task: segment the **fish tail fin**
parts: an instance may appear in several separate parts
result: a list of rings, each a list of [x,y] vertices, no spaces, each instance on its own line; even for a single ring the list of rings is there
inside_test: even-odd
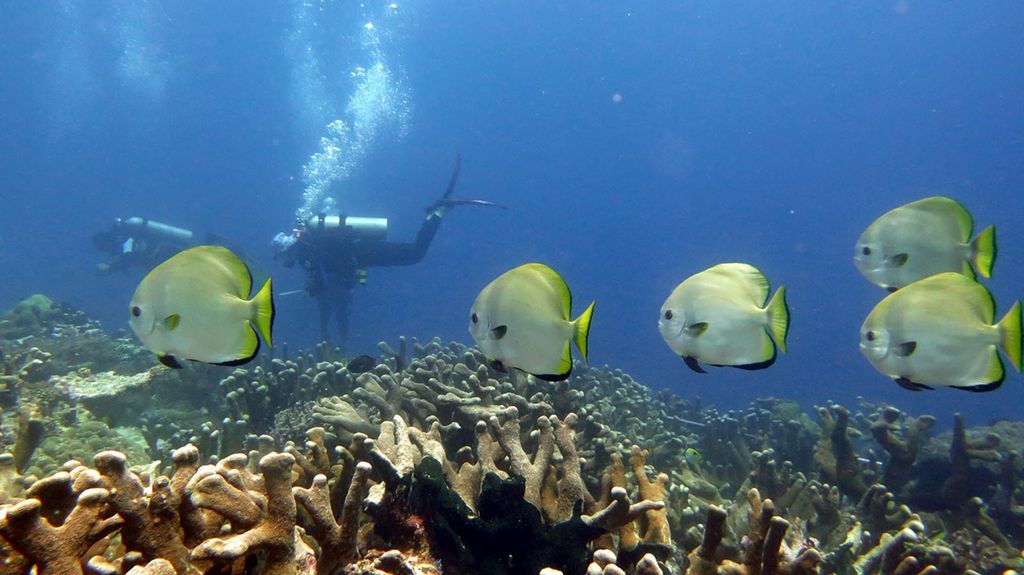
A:
[[[574,332],[573,339],[582,356],[584,361],[588,361],[588,345],[589,333],[592,316],[596,301],[590,304],[573,322]]]
[[[769,333],[776,346],[784,353],[787,351],[786,340],[789,328],[790,320],[789,308],[786,302],[786,290],[785,286],[780,286],[768,303],[766,307],[768,328]]]
[[[1022,368],[1022,322],[1021,305],[1019,301],[1016,301],[1004,317],[997,325],[1001,339],[1000,344],[1006,354],[1017,371],[1020,372]]]
[[[981,231],[970,243],[972,264],[981,276],[987,278],[991,277],[997,253],[997,245],[994,225],[990,225]]]
[[[263,286],[251,301],[254,309],[252,323],[256,326],[257,330],[268,345],[272,347],[272,331],[275,314],[275,308],[273,300],[272,287],[271,279],[269,277]]]

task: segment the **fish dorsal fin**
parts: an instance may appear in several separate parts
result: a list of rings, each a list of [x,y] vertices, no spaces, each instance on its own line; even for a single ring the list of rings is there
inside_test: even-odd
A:
[[[189,249],[197,254],[222,267],[228,272],[238,290],[235,295],[242,299],[248,299],[252,288],[252,276],[246,264],[231,251],[225,247],[214,245],[204,245]]]
[[[969,310],[981,322],[987,325],[992,325],[995,321],[995,302],[990,292],[980,283],[962,274],[954,272],[943,272],[918,281],[897,293],[897,295],[911,287],[927,290],[940,297],[950,296],[956,301],[957,305]]]
[[[970,241],[974,225],[973,218],[964,206],[955,200],[951,198],[943,196],[934,196],[919,200],[907,205],[907,207],[941,216],[954,218],[961,232],[961,241],[966,242]]]
[[[995,323],[995,301],[991,293],[981,284],[976,281],[961,274],[953,274],[961,277],[962,288],[967,295],[963,299],[964,303],[973,310],[986,325],[991,325]]]
[[[555,292],[559,299],[562,306],[563,318],[569,320],[571,312],[572,298],[569,288],[563,278],[553,269],[545,264],[535,263],[529,263],[522,266],[523,268],[531,271],[543,279]]]
[[[758,307],[763,307],[767,301],[770,291],[770,283],[765,275],[755,267],[746,263],[726,263],[714,266],[711,270],[726,277],[740,284],[753,299]]]

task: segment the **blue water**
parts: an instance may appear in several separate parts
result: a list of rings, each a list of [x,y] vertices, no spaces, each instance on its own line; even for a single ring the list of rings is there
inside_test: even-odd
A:
[[[1001,314],[1024,291],[1024,12],[1017,3],[847,2],[439,2],[366,2],[199,3],[64,0],[4,5],[0,27],[0,308],[38,291],[80,307],[110,328],[127,328],[127,301],[144,271],[102,278],[93,269],[103,258],[88,239],[116,217],[143,216],[230,238],[267,267],[279,291],[302,288],[302,275],[274,264],[269,240],[290,228],[310,184],[302,178],[332,120],[347,121],[349,145],[336,160],[343,177],[325,189],[350,214],[389,217],[392,239],[412,239],[425,207],[442,193],[456,153],[463,155],[458,195],[491,199],[509,210],[461,207],[449,213],[426,259],[412,268],[374,269],[356,297],[350,348],[373,353],[376,341],[406,335],[467,341],[468,309],[479,289],[507,268],[535,259],[560,270],[574,292],[576,312],[592,299],[598,301],[591,337],[591,362],[623,368],[647,384],[733,408],[765,395],[795,398],[805,403],[883,401],[946,421],[958,410],[975,423],[1018,415],[1024,378],[1013,372],[995,393],[906,392],[873,370],[857,349],[859,324],[884,293],[861,278],[851,262],[853,241],[875,217],[900,204],[932,194],[949,194],[968,206],[980,226],[997,224],[1000,250],[991,287]],[[655,328],[659,307],[672,288],[686,277],[721,261],[748,261],[788,288],[793,320],[788,354],[764,372],[715,369],[706,375],[693,374],[666,347]],[[310,300],[279,297],[277,340],[298,348],[316,340],[316,309]],[[385,89],[393,99],[384,110],[356,98],[360,90]],[[376,64],[389,73],[384,82],[361,85]],[[356,127],[359,109],[376,124]]]

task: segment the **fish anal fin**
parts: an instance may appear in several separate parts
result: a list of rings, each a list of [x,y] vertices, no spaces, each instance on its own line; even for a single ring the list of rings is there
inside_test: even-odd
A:
[[[255,353],[254,355],[247,357],[229,361],[216,363],[215,365],[234,367],[244,365],[250,362],[255,358]]]
[[[701,367],[699,363],[695,358],[688,356],[682,356],[684,363],[693,371],[699,373],[706,373],[706,371]]]
[[[764,361],[747,364],[732,366],[741,369],[751,371],[759,370],[767,368],[774,364],[777,358],[777,354],[773,354],[771,357]]]
[[[571,373],[571,368],[570,371],[564,373],[558,374],[531,374],[538,378],[547,381],[555,382],[556,381],[562,381],[568,378]]]
[[[911,380],[905,377],[898,377],[893,380],[902,388],[912,391],[932,390],[933,388],[929,386],[911,381]]]
[[[246,343],[248,349],[243,350],[236,358],[222,362],[216,362],[215,365],[232,366],[238,366],[243,365],[251,361],[258,353],[261,346],[260,339],[257,334],[251,323],[247,322],[249,331]]]
[[[157,354],[158,361],[162,364],[170,368],[177,369],[182,369],[183,365],[179,362],[175,356],[165,353]]]
[[[981,385],[969,386],[950,386],[955,389],[972,392],[985,392],[992,391],[999,388],[1002,385],[1003,381],[1002,379],[997,381]]]

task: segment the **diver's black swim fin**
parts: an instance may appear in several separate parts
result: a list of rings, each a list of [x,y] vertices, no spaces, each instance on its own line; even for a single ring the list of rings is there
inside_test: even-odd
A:
[[[445,193],[442,197],[442,199],[449,199],[457,183],[461,169],[461,154],[457,154],[452,174]]]
[[[454,199],[446,198],[437,202],[436,206],[453,207],[463,205],[469,205],[489,207],[498,207],[503,209],[507,209],[507,207],[487,200],[477,199]]]

